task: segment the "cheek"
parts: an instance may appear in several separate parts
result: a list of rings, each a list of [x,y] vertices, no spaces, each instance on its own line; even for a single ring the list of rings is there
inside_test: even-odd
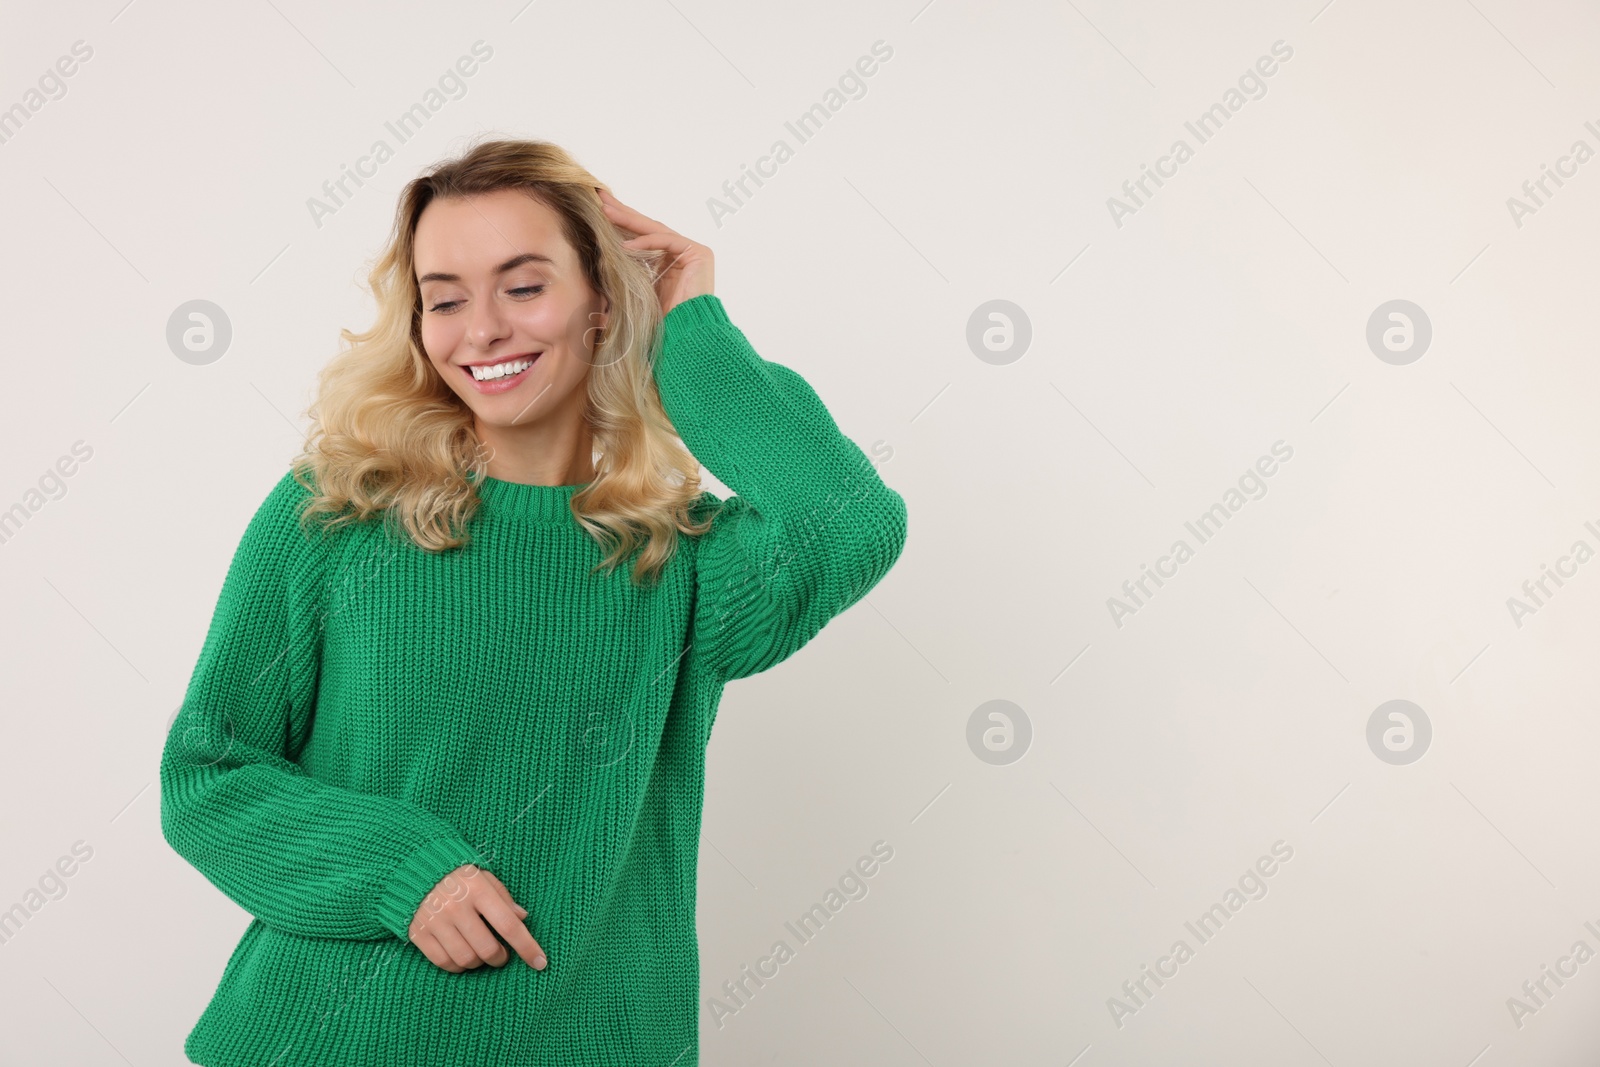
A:
[[[553,302],[540,304],[537,300],[525,305],[522,313],[515,321],[515,326],[522,335],[538,344],[548,344],[552,343],[568,346],[572,345],[573,335],[568,322],[570,315]]]
[[[541,346],[556,345],[569,348],[582,338],[581,313],[576,314],[566,304],[555,299],[538,298],[521,304],[511,321],[513,328],[525,339]]]
[[[454,331],[450,328],[449,324],[435,317],[425,317],[422,321],[419,332],[424,353],[432,362],[437,363],[448,359],[455,349]]]

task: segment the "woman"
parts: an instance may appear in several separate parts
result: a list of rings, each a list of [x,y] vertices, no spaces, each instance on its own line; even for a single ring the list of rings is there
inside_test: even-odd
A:
[[[706,745],[724,684],[780,663],[873,586],[900,555],[907,510],[796,372],[758,356],[712,292],[713,253],[626,206],[556,145],[494,140],[434,169],[404,189],[389,246],[370,275],[379,315],[322,373],[308,444],[244,530],[161,764],[163,832],[173,848],[253,917],[184,1049],[200,1065],[690,1065],[697,1062],[696,866]],[[699,488],[700,462],[735,492],[726,502]]]

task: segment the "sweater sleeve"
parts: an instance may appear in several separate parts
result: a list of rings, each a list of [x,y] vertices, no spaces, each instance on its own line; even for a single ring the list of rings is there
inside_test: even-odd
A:
[[[320,529],[301,530],[297,508],[308,492],[290,472],[276,485],[251,519],[234,554],[180,711],[167,736],[159,767],[161,827],[168,844],[228,897],[266,924],[304,936],[364,940],[406,936],[420,902],[446,873],[482,858],[450,823],[400,798],[365,794],[324,782],[308,774],[293,758],[311,731],[321,650],[329,551]]]
[[[668,417],[691,454],[736,494],[720,504],[697,549],[696,592],[692,641],[708,670],[723,682],[763,672],[797,652],[832,618],[862,598],[884,576],[901,553],[907,533],[906,501],[884,483],[863,451],[840,430],[812,387],[791,368],[762,359],[728,317],[719,296],[705,293],[675,305],[663,319],[664,335],[653,373]]]

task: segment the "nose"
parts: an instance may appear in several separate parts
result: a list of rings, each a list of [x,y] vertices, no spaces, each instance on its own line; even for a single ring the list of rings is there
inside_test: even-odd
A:
[[[470,344],[480,350],[487,351],[494,343],[505,335],[505,320],[494,300],[474,300],[468,312],[469,319],[466,336]]]

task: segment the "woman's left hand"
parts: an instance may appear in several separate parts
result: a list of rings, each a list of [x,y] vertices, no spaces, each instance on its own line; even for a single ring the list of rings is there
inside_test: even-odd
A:
[[[693,297],[713,293],[713,252],[707,247],[693,242],[662,224],[623,204],[603,188],[597,190],[607,215],[616,226],[638,235],[622,242],[625,247],[633,249],[662,249],[664,254],[655,285],[663,316],[675,306]]]

